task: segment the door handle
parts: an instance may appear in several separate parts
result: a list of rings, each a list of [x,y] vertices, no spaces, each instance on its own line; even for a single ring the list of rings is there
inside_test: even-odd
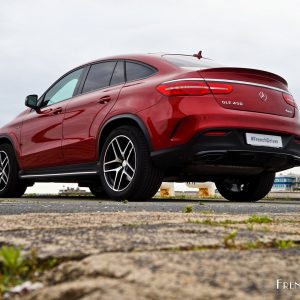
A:
[[[112,98],[108,95],[106,96],[104,96],[97,100],[97,103],[101,104],[105,104],[109,102],[111,99]]]
[[[54,115],[61,114],[63,110],[62,107],[60,107],[55,109],[52,111],[53,116]]]

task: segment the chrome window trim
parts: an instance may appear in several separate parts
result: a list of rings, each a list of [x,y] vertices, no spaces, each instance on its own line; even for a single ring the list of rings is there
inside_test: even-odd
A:
[[[163,82],[162,84],[164,84],[173,82],[188,81],[186,80],[193,81],[200,81],[217,82],[232,83],[246,85],[255,86],[270,89],[285,93],[292,95],[291,94],[289,91],[278,88],[271,86],[257,83],[245,81],[230,80],[226,79],[207,78],[183,78],[181,79],[177,79]]]

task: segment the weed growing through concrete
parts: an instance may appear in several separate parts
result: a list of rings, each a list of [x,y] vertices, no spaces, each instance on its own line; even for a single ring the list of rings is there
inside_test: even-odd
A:
[[[10,288],[23,282],[29,280],[35,281],[43,271],[50,269],[54,267],[59,263],[55,258],[51,258],[43,262],[38,262],[36,253],[33,249],[26,255],[21,252],[22,249],[19,247],[6,246],[2,246],[0,250],[0,296]]]
[[[224,237],[223,241],[224,243],[224,247],[227,248],[231,248],[235,247],[235,239],[237,235],[237,230],[232,230],[234,231],[231,231],[228,235]]]
[[[266,216],[261,216],[253,215],[248,218],[249,219],[238,221],[227,219],[221,221],[217,221],[211,218],[210,218],[203,220],[188,220],[188,223],[201,224],[216,226],[223,226],[239,224],[247,224],[247,228],[250,230],[253,230],[253,225],[256,224],[266,224],[271,223],[274,221],[272,219]]]
[[[271,223],[272,221],[272,219],[266,216],[258,216],[254,214],[255,215],[253,215],[246,220],[247,223],[256,223],[256,224]]]
[[[184,207],[183,210],[184,213],[192,213],[193,211],[193,206],[192,205],[188,205]]]
[[[19,281],[19,276],[23,274],[26,270],[25,268],[24,259],[21,255],[21,249],[12,247],[3,246],[0,250],[0,257],[1,267],[0,271],[2,276],[1,277],[1,285],[5,284],[6,282],[10,281],[18,283]]]
[[[280,249],[284,249],[282,250],[289,249],[295,247],[295,243],[293,241],[289,240],[276,240],[275,242],[275,246]]]

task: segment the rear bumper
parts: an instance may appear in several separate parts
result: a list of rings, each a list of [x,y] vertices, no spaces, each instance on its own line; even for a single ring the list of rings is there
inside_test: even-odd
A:
[[[223,131],[227,133],[223,136],[209,136],[205,135],[212,130],[203,131],[195,135],[190,141],[183,145],[152,152],[151,155],[154,164],[165,169],[188,169],[190,173],[196,173],[200,170],[218,174],[218,172],[226,170],[230,171],[233,166],[236,170],[240,169],[242,174],[247,168],[254,169],[258,172],[266,170],[271,171],[279,171],[291,168],[300,165],[300,144],[295,143],[295,137],[291,135],[281,135],[284,147],[280,148],[253,146],[246,144],[245,130],[235,129],[218,129],[214,128],[213,131]],[[278,135],[278,133],[268,132],[262,132],[268,134]],[[247,132],[252,132],[263,133],[260,132],[247,130]]]

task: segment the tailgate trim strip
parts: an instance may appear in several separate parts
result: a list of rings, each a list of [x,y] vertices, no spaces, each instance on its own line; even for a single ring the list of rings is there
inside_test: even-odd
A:
[[[177,79],[163,82],[162,84],[174,82],[183,81],[188,81],[186,80],[193,81],[199,81],[218,82],[222,82],[239,84],[246,85],[255,86],[270,89],[285,93],[292,95],[291,94],[288,90],[285,90],[268,85],[261,84],[253,82],[243,81],[232,80],[226,79],[207,78],[202,78],[204,79],[198,78],[183,78],[181,79]]]

